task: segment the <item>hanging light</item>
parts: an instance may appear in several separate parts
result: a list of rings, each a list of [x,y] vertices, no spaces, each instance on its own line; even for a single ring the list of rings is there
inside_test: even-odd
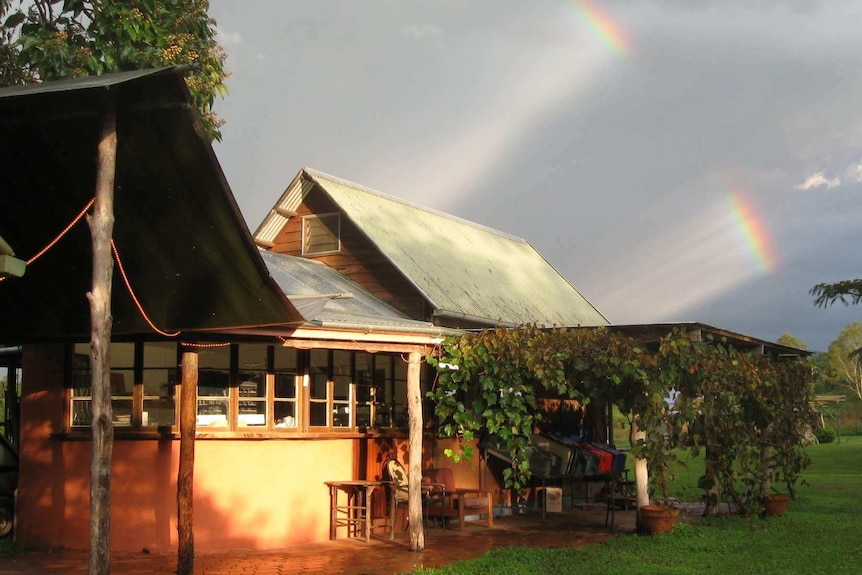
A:
[[[9,244],[0,236],[0,277],[21,277],[25,274],[26,262],[14,257],[14,252]]]

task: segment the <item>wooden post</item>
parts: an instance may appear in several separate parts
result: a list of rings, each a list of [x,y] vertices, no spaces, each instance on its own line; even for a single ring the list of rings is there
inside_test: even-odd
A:
[[[635,458],[634,463],[634,467],[636,487],[636,500],[638,509],[650,503],[648,486],[649,484],[649,476],[647,462],[645,458]],[[631,427],[630,435],[631,445],[634,446],[638,441],[647,439],[645,430],[639,429],[639,419],[638,415],[634,415]]]
[[[180,448],[177,487],[177,504],[178,554],[177,575],[188,575],[192,573],[194,560],[193,501],[193,491],[196,421],[196,411],[198,376],[198,354],[194,352],[184,352],[182,356],[182,381],[180,403]]]
[[[774,450],[770,441],[769,432],[768,428],[760,429],[761,446],[760,455],[762,476],[761,491],[761,496],[766,497],[772,494],[772,488],[771,479],[773,463]]]
[[[409,550],[414,551],[420,551],[424,549],[424,530],[423,526],[421,489],[422,437],[423,422],[420,377],[421,354],[417,352],[411,352],[408,357],[407,378],[407,393],[409,428],[408,505],[409,529]]]
[[[87,295],[90,304],[91,324],[91,437],[89,571],[89,575],[107,575],[110,571],[110,518],[111,466],[114,435],[110,380],[110,352],[112,328],[111,301],[113,264],[111,252],[111,242],[114,222],[113,201],[116,164],[116,96],[114,90],[109,90],[104,100],[102,123],[98,150],[95,199],[92,215],[88,215],[87,221],[91,234],[93,255],[92,286]]]

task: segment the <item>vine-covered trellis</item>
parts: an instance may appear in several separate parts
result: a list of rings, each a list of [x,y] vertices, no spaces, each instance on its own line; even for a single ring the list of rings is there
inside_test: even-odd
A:
[[[773,482],[782,482],[791,493],[808,461],[801,442],[811,417],[808,399],[813,379],[810,363],[800,358],[778,358],[736,350],[722,340],[693,341],[679,329],[657,340],[642,342],[607,328],[541,329],[530,325],[516,329],[496,329],[462,335],[445,341],[439,354],[428,359],[438,369],[438,377],[428,395],[434,402],[442,436],[459,438],[459,449],[446,452],[456,460],[473,456],[472,443],[479,433],[493,434],[515,463],[503,472],[506,487],[524,488],[532,475],[527,454],[533,429],[541,423],[540,397],[572,399],[585,406],[594,401],[616,404],[622,412],[633,416],[634,429],[644,433],[632,445],[634,457],[647,460],[652,496],[667,499],[668,468],[678,448],[706,456],[706,474],[699,480],[709,512],[715,511],[720,496],[736,504],[741,511],[759,512],[761,495],[767,495]]]

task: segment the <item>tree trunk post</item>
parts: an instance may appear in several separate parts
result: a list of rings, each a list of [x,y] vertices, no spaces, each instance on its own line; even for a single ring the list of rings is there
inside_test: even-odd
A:
[[[116,161],[116,93],[109,89],[105,98],[98,151],[95,200],[92,214],[86,218],[91,234],[93,255],[92,286],[87,295],[90,304],[91,324],[90,358],[91,362],[91,437],[89,571],[89,575],[107,575],[110,571],[110,525],[111,467],[114,434],[110,379],[111,372],[110,355],[112,327],[111,302],[113,266],[111,243],[114,221],[113,202]]]
[[[711,484],[706,493],[706,503],[703,514],[705,516],[716,516],[719,512],[719,501],[721,490],[719,483],[719,477],[720,461],[717,454],[718,447],[714,445],[711,439],[713,434],[710,434],[705,449],[705,467],[704,476],[707,481],[711,481]]]
[[[420,379],[421,354],[417,352],[411,352],[408,359],[407,376],[407,390],[409,429],[408,502],[409,532],[409,550],[414,551],[421,551],[424,547],[424,531],[423,527],[421,486],[422,442],[423,417],[422,410],[422,397]]]
[[[761,488],[761,496],[764,497],[771,495],[772,491],[771,477],[774,451],[770,440],[768,427],[760,430],[761,442],[761,447],[760,456],[762,477]]]
[[[650,503],[649,496],[649,478],[648,467],[646,459],[637,456],[634,460],[634,465],[636,492],[636,502],[638,509]],[[646,431],[639,428],[640,419],[638,415],[634,415],[631,426],[630,433],[630,441],[632,446],[636,445],[638,441],[646,440]]]
[[[182,356],[182,381],[180,403],[180,443],[179,466],[177,484],[177,504],[178,554],[177,575],[188,575],[192,573],[194,561],[193,498],[196,421],[197,386],[198,382],[198,354],[194,352],[184,352]]]

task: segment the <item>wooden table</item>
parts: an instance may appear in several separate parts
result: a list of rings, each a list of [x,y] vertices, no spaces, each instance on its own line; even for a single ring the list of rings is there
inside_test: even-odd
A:
[[[388,481],[346,480],[344,481],[328,481],[324,483],[330,488],[330,540],[336,540],[337,527],[347,527],[347,536],[358,536],[359,532],[367,543],[370,539],[370,535],[372,519],[372,495],[377,488],[392,484]],[[341,505],[338,500],[338,491],[346,493],[346,502]]]

